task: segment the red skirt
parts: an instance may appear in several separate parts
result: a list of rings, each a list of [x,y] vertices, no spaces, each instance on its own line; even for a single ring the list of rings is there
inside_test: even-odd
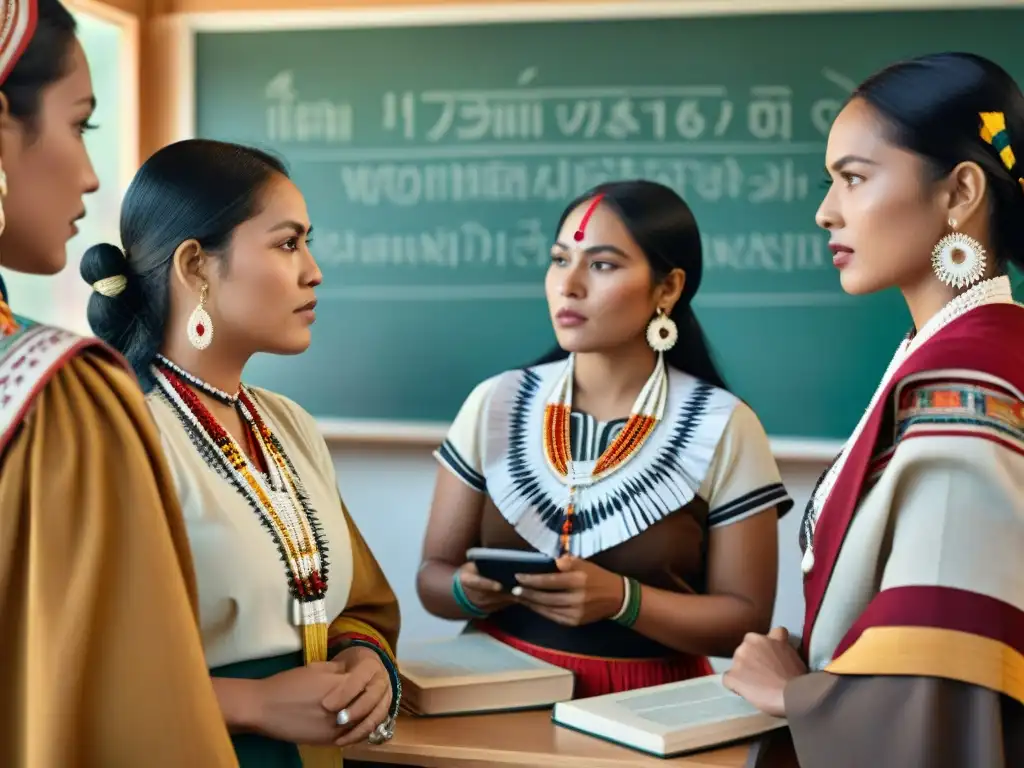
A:
[[[486,621],[474,622],[473,626],[507,645],[543,661],[573,672],[575,677],[574,698],[583,698],[621,692],[709,675],[714,672],[707,657],[682,654],[663,658],[623,659],[595,657],[547,649],[521,640],[491,626]]]

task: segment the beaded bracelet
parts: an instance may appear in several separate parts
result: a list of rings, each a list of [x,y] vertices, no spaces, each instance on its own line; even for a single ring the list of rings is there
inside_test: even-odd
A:
[[[639,616],[641,605],[641,585],[636,579],[629,577],[623,577],[624,589],[624,597],[622,607],[611,619],[624,627],[631,628],[636,622]]]
[[[455,601],[462,610],[473,618],[484,618],[489,614],[477,606],[466,595],[460,580],[458,570],[453,574],[452,587],[452,591]]]
[[[388,715],[387,721],[382,725],[386,727],[388,731],[392,731],[394,722],[399,712],[402,690],[401,680],[397,667],[385,650],[375,643],[368,640],[356,639],[350,639],[345,642],[345,647],[364,647],[374,651],[380,659],[388,674],[392,689],[393,696]]]

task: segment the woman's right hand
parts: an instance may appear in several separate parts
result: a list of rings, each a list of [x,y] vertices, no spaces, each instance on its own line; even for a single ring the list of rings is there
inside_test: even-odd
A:
[[[475,562],[469,561],[459,568],[456,573],[466,597],[479,609],[491,613],[514,603],[515,599],[509,592],[504,591],[501,583],[482,577],[479,573]]]
[[[327,694],[344,684],[347,676],[340,665],[329,662],[320,662],[282,672],[262,680],[253,688],[256,695],[253,703],[253,730],[267,737],[298,744],[317,745],[332,745],[353,725],[338,726],[337,713],[326,709],[322,704]]]

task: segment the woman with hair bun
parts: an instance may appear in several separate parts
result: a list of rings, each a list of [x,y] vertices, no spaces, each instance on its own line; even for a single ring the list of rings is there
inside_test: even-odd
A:
[[[339,496],[333,458],[311,415],[282,395],[241,383],[244,367],[254,353],[296,355],[308,349],[321,273],[310,251],[311,230],[305,200],[279,160],[255,149],[224,142],[195,139],[164,146],[142,165],[126,192],[121,218],[122,250],[112,245],[93,246],[83,257],[81,275],[96,288],[87,313],[94,332],[125,355],[143,382],[181,498],[197,574],[200,624],[209,671],[242,768],[322,768],[340,764],[343,747],[362,741],[378,744],[391,737],[400,701],[400,685],[394,655],[401,620],[395,595]]]
[[[9,768],[82,768],[127,766],[219,768],[237,765],[205,666],[197,625],[195,584],[185,528],[159,438],[133,374],[120,356],[98,341],[33,322],[9,311],[6,294],[0,297],[0,611],[0,765]],[[0,196],[2,200],[0,264],[22,273],[55,274],[66,265],[66,245],[84,211],[83,197],[99,187],[83,141],[95,104],[89,70],[71,14],[56,0],[1,0],[0,7]]]
[[[854,434],[818,484],[805,513],[801,535],[806,613],[799,652],[782,629],[746,638],[724,680],[728,686],[767,713],[788,719],[789,729],[759,745],[759,765],[810,768],[994,768],[1024,765],[1024,499],[1024,308],[1013,301],[1007,268],[1024,268],[1024,95],[1010,76],[995,63],[974,54],[944,52],[894,64],[861,83],[831,128],[825,160],[832,184],[817,213],[818,224],[828,231],[844,291],[858,295],[898,287],[906,301],[914,328],[899,347]]]

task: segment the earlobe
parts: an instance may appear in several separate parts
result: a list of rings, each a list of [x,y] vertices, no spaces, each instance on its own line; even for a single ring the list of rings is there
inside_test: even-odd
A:
[[[191,239],[183,242],[176,248],[172,259],[175,278],[180,282],[193,290],[198,290],[201,285],[206,282],[205,271],[205,255],[198,241]]]
[[[665,309],[666,313],[670,313],[672,308],[677,303],[683,292],[686,282],[686,274],[684,270],[675,267],[669,274],[661,284],[660,289],[661,294],[658,298],[657,304]]]
[[[969,222],[976,213],[983,212],[982,204],[987,194],[987,178],[981,167],[976,162],[963,162],[954,168],[951,174],[953,185],[949,209],[949,217],[963,223]]]

